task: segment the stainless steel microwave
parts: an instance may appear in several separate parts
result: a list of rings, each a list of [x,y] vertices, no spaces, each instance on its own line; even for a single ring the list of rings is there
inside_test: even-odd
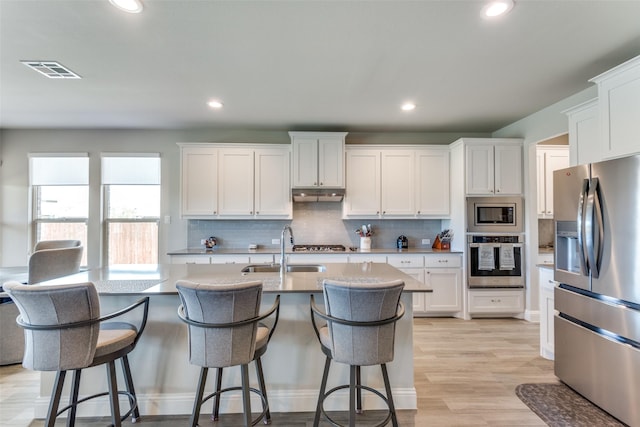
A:
[[[523,199],[519,197],[471,197],[467,199],[467,232],[500,233],[508,232],[513,233],[520,233],[524,231],[523,216]]]

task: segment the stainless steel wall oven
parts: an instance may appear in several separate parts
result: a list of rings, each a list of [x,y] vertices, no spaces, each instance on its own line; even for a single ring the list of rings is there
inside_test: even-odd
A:
[[[524,255],[524,243],[521,235],[468,235],[468,257],[467,280],[469,288],[524,288],[525,284]]]

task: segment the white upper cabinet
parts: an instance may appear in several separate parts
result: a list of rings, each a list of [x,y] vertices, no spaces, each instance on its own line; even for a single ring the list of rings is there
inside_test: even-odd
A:
[[[599,128],[601,152],[604,159],[640,153],[640,145],[638,137],[640,133],[640,55],[590,80],[598,84],[598,92]]]
[[[381,210],[383,216],[415,216],[415,176],[414,172],[415,160],[415,156],[413,151],[401,150],[386,150],[381,152]]]
[[[345,184],[344,177],[344,161],[345,141],[347,133],[341,132],[288,132],[291,138],[293,159],[292,166],[292,188],[324,187],[329,188],[344,188]]]
[[[254,165],[253,150],[247,149],[228,149],[226,148],[219,151],[219,212],[220,216],[242,216],[253,215]]]
[[[345,216],[356,217],[376,217],[380,215],[381,186],[381,168],[380,164],[381,152],[378,150],[348,150],[346,156],[346,163],[347,174],[345,196],[343,207]]]
[[[511,143],[495,142],[490,139],[483,139],[466,145],[466,192],[470,195],[518,195],[522,193],[522,142]]]
[[[565,111],[568,117],[568,124],[570,155],[570,165],[574,165],[590,163],[600,161],[602,157],[600,143],[598,104],[598,99],[593,99]]]
[[[255,150],[255,166],[254,201],[255,215],[258,217],[274,217],[291,218],[292,211],[289,172],[290,169],[289,164],[290,155],[288,149],[271,149],[259,149]]]
[[[448,147],[442,148],[434,148],[418,150],[415,155],[416,159],[416,211],[417,215],[427,217],[431,216],[442,217],[447,217],[450,213],[450,155]]]
[[[290,192],[290,146],[270,145],[266,148],[245,145],[240,149],[238,145],[224,144],[195,144],[180,144],[182,161],[182,190],[181,215],[186,218],[214,219],[218,218],[249,219],[292,219],[292,206]]]
[[[217,187],[218,183],[217,172],[217,157],[218,153],[217,148],[197,146],[183,146],[181,149],[181,174],[182,178],[181,187],[181,216],[186,217],[213,217],[217,215]]]
[[[350,218],[446,218],[449,214],[450,197],[449,190],[449,147],[413,146],[359,146],[346,148],[346,188],[343,208],[344,216]]]
[[[537,206],[538,218],[549,219],[553,219],[553,171],[565,168],[570,166],[569,157],[569,146],[536,146],[537,175]]]

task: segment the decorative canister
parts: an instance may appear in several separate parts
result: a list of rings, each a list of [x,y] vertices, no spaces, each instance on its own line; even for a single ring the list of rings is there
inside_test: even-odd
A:
[[[371,237],[363,236],[364,237],[360,237],[360,249],[363,251],[370,250],[371,248]]]

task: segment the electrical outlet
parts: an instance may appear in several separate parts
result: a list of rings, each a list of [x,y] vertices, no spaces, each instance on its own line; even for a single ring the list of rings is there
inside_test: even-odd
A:
[[[280,239],[275,238],[277,239],[273,239],[272,238],[271,243],[276,245],[279,244],[280,244]]]
[[[422,245],[429,245],[431,244],[431,240],[429,239],[422,239]]]

